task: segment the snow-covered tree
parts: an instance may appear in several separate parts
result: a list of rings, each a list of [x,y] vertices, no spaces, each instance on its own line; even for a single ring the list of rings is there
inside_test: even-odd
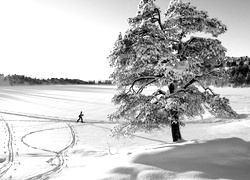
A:
[[[119,91],[113,98],[114,104],[118,105],[117,111],[109,116],[110,120],[119,120],[120,124],[114,128],[113,133],[118,136],[123,135],[130,135],[138,131],[150,132],[155,129],[159,129],[165,126],[171,126],[172,131],[173,141],[177,141],[182,139],[179,126],[183,124],[183,119],[203,115],[206,109],[215,116],[226,117],[234,117],[238,114],[230,108],[229,100],[214,93],[210,88],[203,85],[203,81],[210,79],[222,79],[227,77],[223,67],[226,49],[222,46],[220,41],[216,38],[227,30],[226,26],[222,22],[215,18],[209,18],[208,13],[197,9],[189,3],[183,2],[180,0],[172,0],[166,12],[162,15],[160,9],[155,5],[154,0],[141,0],[138,7],[138,12],[135,17],[128,20],[129,28],[124,35],[120,34],[109,57],[109,61],[114,70],[111,76]],[[194,34],[198,32],[211,34],[211,38],[197,37]],[[150,94],[144,90],[148,87],[158,87]]]

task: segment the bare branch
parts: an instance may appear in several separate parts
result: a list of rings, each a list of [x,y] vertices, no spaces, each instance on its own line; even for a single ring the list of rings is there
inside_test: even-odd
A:
[[[161,22],[160,10],[157,8],[154,10],[156,11],[158,15],[158,19],[157,19],[160,27],[163,32],[164,29]]]
[[[215,72],[213,71],[211,71],[204,74],[200,75],[197,75],[190,80],[183,88],[184,89],[185,89],[189,86],[195,82],[199,82],[200,85],[202,83],[196,78],[201,78],[203,76],[209,75]]]
[[[160,89],[158,89],[154,94],[153,92],[153,96],[156,96],[162,94],[162,95],[166,95],[167,93],[164,91]]]
[[[141,93],[144,89],[145,87],[152,83],[156,81],[156,79],[154,79],[146,83],[142,86],[140,88],[137,92],[137,93]]]
[[[204,87],[204,85],[198,80],[196,80],[205,91],[209,90],[215,97],[216,94],[211,90],[212,89],[208,87]]]
[[[197,81],[195,78],[192,79],[182,88],[185,89],[192,84]]]
[[[150,84],[156,81],[157,78],[160,78],[164,76],[165,75],[158,75],[154,76],[149,76],[141,77],[133,81],[132,85],[130,86],[129,91],[132,89],[135,94],[136,92],[133,87],[135,87],[133,86],[137,83],[136,82],[144,80],[152,80],[148,82],[141,86],[139,90],[138,89],[137,93],[142,92],[143,89]]]
[[[131,92],[131,88],[135,94],[136,92],[133,87],[133,85],[131,85],[128,92],[127,93]]]
[[[133,81],[132,85],[130,86],[129,91],[132,89],[135,94],[136,92],[133,87],[135,86],[133,85],[137,84],[135,83],[142,80],[151,79],[155,79],[155,77],[151,76],[147,76],[145,77],[141,77]]]

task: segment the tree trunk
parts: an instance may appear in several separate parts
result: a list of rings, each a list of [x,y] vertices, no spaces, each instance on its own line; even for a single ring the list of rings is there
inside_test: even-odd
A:
[[[174,121],[171,122],[171,126],[172,136],[173,142],[175,142],[179,140],[183,140],[182,139],[180,131],[180,123],[179,122],[174,120]]]
[[[176,109],[172,109],[170,112],[171,120],[172,118],[171,122],[171,126],[172,136],[173,142],[175,142],[179,140],[183,140],[182,139],[180,131],[180,127],[179,118],[178,111]],[[174,93],[175,87],[175,86],[172,82],[169,86],[169,88],[170,94]]]

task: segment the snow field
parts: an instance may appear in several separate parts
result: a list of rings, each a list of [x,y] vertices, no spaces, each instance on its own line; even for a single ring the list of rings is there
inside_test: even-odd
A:
[[[115,124],[107,123],[107,114],[111,113],[116,108],[109,102],[114,93],[113,87],[99,86],[33,86],[21,87],[1,87],[0,96],[1,105],[0,110],[0,139],[1,143],[0,150],[0,178],[8,180],[13,179],[47,179],[66,180],[70,179],[117,180],[124,180],[187,179],[250,179],[250,157],[250,98],[249,89],[216,88],[215,92],[230,98],[232,105],[236,111],[242,114],[241,118],[233,120],[216,119],[206,115],[203,121],[188,122],[181,130],[183,136],[186,141],[172,144],[170,128],[150,134],[138,133],[132,138],[122,138],[118,140],[109,136],[110,130]],[[85,123],[75,123],[78,115],[82,109],[85,115]]]

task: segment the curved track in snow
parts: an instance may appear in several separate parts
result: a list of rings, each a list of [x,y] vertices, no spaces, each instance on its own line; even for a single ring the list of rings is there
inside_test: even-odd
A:
[[[54,168],[50,170],[36,175],[25,179],[28,180],[42,180],[47,179],[51,176],[58,173],[62,170],[65,165],[65,157],[64,153],[70,148],[71,148],[75,145],[76,141],[76,137],[75,132],[73,128],[70,124],[67,123],[68,128],[69,127],[71,134],[71,140],[69,144],[65,147],[59,151],[54,151],[40,148],[33,146],[29,144],[24,140],[26,137],[35,133],[40,133],[38,132],[53,130],[51,129],[47,129],[31,132],[22,137],[21,141],[27,146],[34,149],[45,151],[50,153],[55,154],[55,156],[47,161],[48,163],[51,162],[56,162],[53,160],[57,160],[57,162],[54,167]]]
[[[7,142],[7,149],[8,159],[7,157],[6,161],[2,167],[0,167],[0,178],[10,169],[14,161],[14,157],[13,142],[13,137],[11,129],[7,121],[6,121],[2,118],[0,118],[1,121],[4,122],[7,130],[7,137],[8,135]]]
[[[62,169],[66,166],[65,153],[68,149],[72,148],[76,143],[76,134],[74,129],[71,123],[76,121],[76,119],[71,118],[64,118],[53,116],[42,115],[36,114],[32,114],[21,112],[13,112],[5,110],[0,110],[0,114],[6,114],[14,116],[18,116],[23,117],[41,119],[37,121],[40,122],[45,122],[58,123],[62,123],[67,125],[66,128],[68,128],[70,132],[70,141],[67,146],[66,146],[58,151],[46,149],[47,148],[37,147],[28,143],[25,139],[27,137],[40,132],[44,132],[58,129],[53,128],[45,129],[29,132],[26,135],[22,136],[21,141],[24,145],[30,148],[43,151],[53,155],[53,157],[47,160],[46,163],[50,164],[52,166],[48,166],[48,169],[44,169],[45,172],[39,173],[41,172],[37,172],[37,174],[33,173],[34,175],[27,176],[23,179],[28,180],[43,180],[48,179],[52,176],[62,171]],[[9,156],[7,161],[8,161],[7,165],[1,168],[0,166],[0,179],[10,168],[13,164],[14,160],[14,154],[12,145],[13,143],[13,139],[11,129],[6,121],[2,120],[6,125],[8,132],[9,136],[8,143],[8,152]],[[98,123],[105,124],[115,124],[112,122],[108,122],[104,120],[100,120],[86,119],[85,122],[89,124],[94,124]],[[11,120],[12,122],[17,121],[35,121],[31,119],[29,120]]]

